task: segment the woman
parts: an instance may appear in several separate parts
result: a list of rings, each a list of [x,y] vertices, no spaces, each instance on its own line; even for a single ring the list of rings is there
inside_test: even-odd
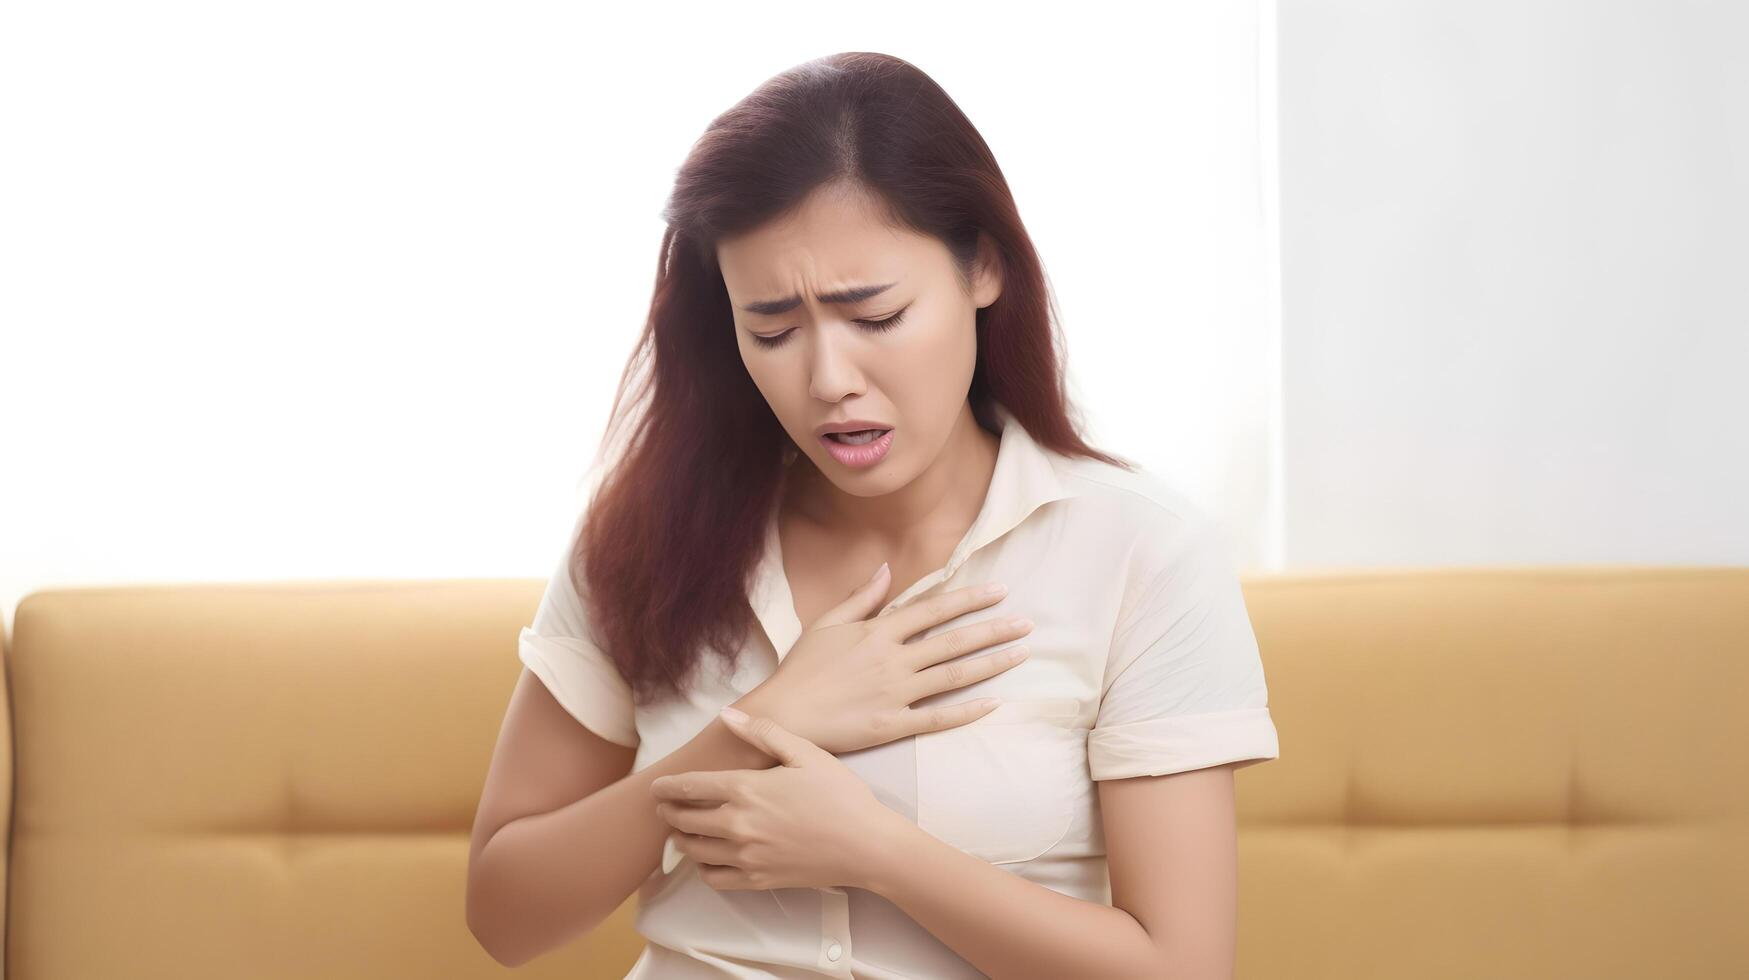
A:
[[[1237,900],[1232,770],[1278,756],[1262,667],[1223,529],[1162,481],[1084,444],[1070,422],[1042,269],[994,157],[951,98],[909,63],[883,55],[848,52],[780,73],[711,124],[677,175],[648,324],[635,362],[648,368],[643,409],[597,486],[519,648],[524,670],[508,711],[474,828],[468,901],[469,927],[498,961],[516,965],[589,931],[638,890],[637,930],[649,941],[630,977],[1228,976],[1233,968]],[[623,378],[606,444],[628,416]]]

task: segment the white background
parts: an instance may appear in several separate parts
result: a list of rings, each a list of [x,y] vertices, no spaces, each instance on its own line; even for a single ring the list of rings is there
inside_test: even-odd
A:
[[[1749,4],[1692,0],[1292,1],[1280,4],[1280,98],[1285,560],[1292,567],[1628,562],[1749,564],[1749,59]]]
[[[676,167],[707,122],[777,70],[837,50],[878,50],[909,59],[946,87],[994,148],[1046,265],[1069,345],[1070,386],[1094,444],[1143,461],[1232,526],[1250,572],[1332,565],[1595,561],[1743,562],[1749,553],[1745,310],[1745,75],[1731,48],[1749,25],[1741,6],[1692,2],[1275,3],[1078,4],[1072,9],[900,3],[865,8],[773,3],[750,15],[708,3],[605,9],[573,4],[397,4],[363,1],[296,5],[12,3],[0,9],[0,341],[9,370],[0,386],[0,614],[31,590],[90,584],[237,580],[546,576],[569,532],[620,373],[646,313],[662,229],[658,216]]]

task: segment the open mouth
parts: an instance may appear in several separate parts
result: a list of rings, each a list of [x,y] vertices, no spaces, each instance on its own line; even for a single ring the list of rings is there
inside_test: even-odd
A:
[[[834,432],[826,434],[826,438],[838,443],[848,445],[863,445],[873,442],[890,429],[867,429],[849,432]]]

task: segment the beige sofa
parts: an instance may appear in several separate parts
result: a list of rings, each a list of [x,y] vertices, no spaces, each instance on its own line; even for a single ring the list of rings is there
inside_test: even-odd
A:
[[[1749,568],[1583,568],[1308,573],[1247,578],[1244,587],[1265,658],[1282,758],[1241,772],[1241,978],[1749,977]],[[465,978],[505,975],[475,943],[463,920],[468,832],[493,743],[519,666],[513,643],[540,598],[541,580],[65,588],[31,594],[19,603],[5,661],[7,683],[5,969],[11,980]],[[630,898],[603,928],[514,972],[526,977],[620,978],[640,951]]]

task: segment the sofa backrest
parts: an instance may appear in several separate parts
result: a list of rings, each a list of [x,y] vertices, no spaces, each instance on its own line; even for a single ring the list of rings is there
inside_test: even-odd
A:
[[[498,729],[519,671],[514,639],[539,602],[542,580],[159,586],[33,592],[20,601],[8,660],[16,769],[6,960],[12,980],[172,977],[182,980],[503,977],[507,972],[481,949],[464,922],[469,835]],[[622,977],[644,945],[631,926],[633,898],[601,930],[515,971],[529,978]]]
[[[1749,973],[1749,711],[1749,568],[1588,566],[1325,573],[1250,580],[1244,590],[1265,662],[1282,756],[1238,775],[1241,834],[1240,976],[1309,978],[1562,977],[1719,977]]]
[[[1282,757],[1240,772],[1240,977],[1724,976],[1749,964],[1749,762],[1749,569],[1583,568],[1328,573],[1246,577],[1245,594],[1263,653]],[[25,597],[5,657],[11,737],[5,964],[13,980],[101,977],[264,978],[496,977],[505,972],[479,948],[463,921],[468,835],[494,741],[519,670],[514,637],[534,611],[542,580],[62,588]],[[598,931],[517,970],[526,977],[620,978],[639,953],[634,896]]]

